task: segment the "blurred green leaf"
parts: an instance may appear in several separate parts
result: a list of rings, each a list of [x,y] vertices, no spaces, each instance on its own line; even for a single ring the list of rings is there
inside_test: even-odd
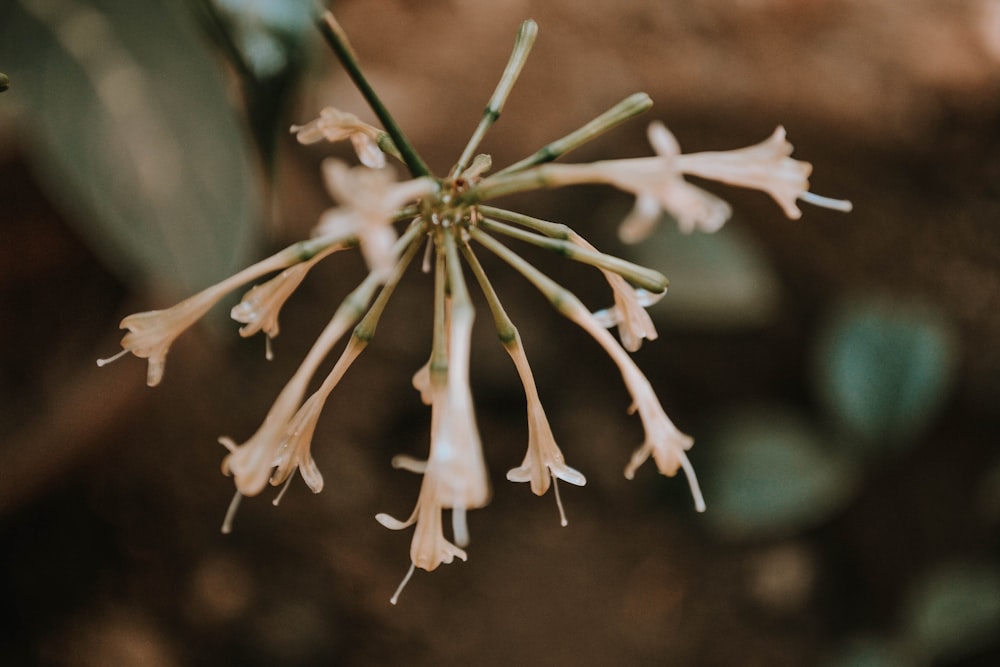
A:
[[[0,55],[18,81],[16,95],[27,134],[25,147],[48,191],[96,252],[125,277],[151,282],[176,296],[206,286],[244,263],[261,221],[260,182],[238,114],[227,97],[228,84],[218,68],[218,62],[202,42],[188,19],[173,3],[129,3],[110,0],[71,0],[61,3],[19,1],[0,11]]]
[[[977,563],[955,562],[941,567],[927,574],[912,590],[905,616],[905,636],[910,642],[926,651],[937,659],[952,660],[967,656],[997,644],[1000,637],[1000,571],[994,566]]]
[[[937,413],[947,395],[954,372],[955,348],[949,325],[944,315],[926,306],[883,299],[848,303],[837,309],[820,337],[817,350],[815,379],[820,400],[850,443],[863,447],[868,454],[905,443],[922,430]]]
[[[713,234],[698,233],[682,234],[675,223],[666,217],[652,236],[641,244],[628,249],[637,262],[660,270],[670,278],[670,291],[662,303],[650,311],[658,326],[712,329],[727,329],[764,326],[774,319],[780,294],[779,283],[769,263],[747,232],[736,225],[730,224]]]
[[[317,4],[314,0],[211,0],[221,12],[229,27],[233,43],[250,69],[257,78],[267,78],[279,74],[293,60],[304,35],[313,31],[313,18]]]
[[[735,538],[786,535],[819,523],[841,507],[854,490],[855,472],[852,466],[826,449],[820,435],[799,415],[787,409],[769,406],[746,410],[726,416],[721,420],[708,448],[712,453],[712,461],[705,475],[705,495],[709,508],[706,518],[722,535]]]

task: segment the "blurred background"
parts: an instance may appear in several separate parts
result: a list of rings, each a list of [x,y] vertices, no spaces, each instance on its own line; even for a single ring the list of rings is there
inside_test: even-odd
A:
[[[426,452],[430,415],[409,383],[430,347],[431,288],[416,269],[393,298],[377,337],[329,400],[312,448],[327,485],[317,496],[296,480],[278,509],[264,496],[243,502],[233,535],[218,532],[233,486],[219,471],[218,435],[247,438],[341,299],[364,275],[359,257],[342,252],[317,267],[283,311],[275,361],[266,363],[261,339],[240,340],[226,315],[240,292],[174,345],[162,386],[145,388],[145,363],[130,357],[99,370],[93,362],[118,350],[122,316],[165,306],[306,235],[329,202],[317,166],[328,154],[351,158],[345,146],[298,146],[286,131],[330,104],[373,120],[310,22],[311,1],[211,0],[171,3],[94,0],[0,1],[0,69],[11,81],[0,100],[0,659],[3,665],[662,665],[986,666],[1000,664],[1000,343],[1000,3],[996,0],[628,0],[622,1],[346,0],[333,6],[373,84],[433,169],[444,173],[462,149],[495,85],[522,19],[537,19],[540,38],[502,117],[482,146],[500,167],[581,125],[633,91],[646,90],[656,102],[652,112],[579,150],[570,161],[646,155],[645,125],[656,117],[673,130],[685,152],[746,147],[784,125],[800,159],[814,163],[813,192],[854,201],[850,216],[811,207],[793,222],[764,194],[707,185],[734,205],[734,219],[717,235],[680,236],[668,221],[641,247],[622,247],[614,234],[631,198],[603,187],[512,199],[519,210],[573,226],[601,248],[658,268],[672,280],[669,296],[651,309],[661,337],[635,354],[678,426],[697,438],[692,454],[709,510],[696,515],[684,480],[662,478],[649,463],[628,483],[622,468],[643,434],[615,369],[592,340],[555,314],[524,280],[495,264],[487,267],[522,335],[558,442],[589,484],[561,489],[570,524],[561,529],[554,501],[503,479],[521,460],[527,439],[522,387],[481,308],[472,369],[477,414],[495,487],[492,505],[470,515],[470,561],[415,575],[396,608],[387,601],[407,568],[410,533],[389,532],[372,520],[377,512],[408,516],[420,479],[389,467],[393,454]],[[611,299],[597,273],[528,250],[524,253],[598,309]]]

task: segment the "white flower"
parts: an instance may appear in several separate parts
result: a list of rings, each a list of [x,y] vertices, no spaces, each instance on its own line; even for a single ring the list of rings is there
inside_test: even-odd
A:
[[[443,531],[442,509],[437,492],[437,481],[432,474],[425,473],[416,506],[410,517],[404,522],[384,513],[376,514],[376,520],[390,530],[403,530],[415,524],[414,534],[411,543],[410,552],[411,566],[391,598],[392,605],[397,603],[399,596],[417,567],[430,572],[442,564],[451,564],[456,557],[464,561],[468,560],[466,552],[446,538]],[[404,464],[398,464],[398,467],[409,467]]]
[[[539,397],[532,374],[518,336],[516,342],[505,347],[513,360],[523,383],[527,402],[528,424],[528,448],[521,466],[508,471],[507,480],[514,482],[529,482],[532,492],[540,496],[547,492],[551,483],[554,487],[562,525],[568,525],[558,491],[557,478],[578,486],[584,486],[587,480],[580,472],[566,465],[564,457],[556,443]]]
[[[311,445],[316,426],[324,405],[326,396],[318,392],[312,395],[299,409],[286,428],[286,433],[278,449],[272,462],[274,469],[269,481],[272,485],[277,486],[289,480],[297,468],[307,486],[315,493],[322,491],[324,482],[322,476],[311,455]]]
[[[635,352],[641,347],[642,339],[655,340],[658,335],[646,308],[656,303],[665,296],[666,292],[653,293],[641,288],[634,288],[618,275],[606,271],[606,277],[612,288],[615,303],[613,307],[594,312],[593,315],[601,325],[607,328],[617,326],[623,347],[630,352]]]
[[[121,341],[122,351],[110,358],[97,360],[98,366],[104,366],[130,352],[141,358],[148,358],[147,386],[157,386],[163,378],[166,357],[170,347],[176,338],[210,310],[225,294],[250,281],[279,269],[284,269],[295,261],[294,252],[289,248],[267,258],[213,285],[167,309],[148,311],[129,315],[121,321],[120,328],[130,330]]]
[[[377,169],[384,167],[386,163],[384,154],[378,144],[380,134],[385,134],[373,126],[361,121],[353,114],[329,106],[320,111],[320,117],[302,126],[293,125],[290,130],[301,144],[311,144],[324,139],[334,143],[349,138],[359,159],[365,166]]]
[[[633,400],[630,412],[638,412],[645,432],[645,441],[633,454],[625,470],[625,478],[632,479],[637,468],[652,455],[660,472],[667,476],[673,477],[679,468],[683,468],[698,512],[705,511],[705,505],[695,473],[685,453],[693,445],[693,439],[679,431],[666,414],[649,381],[632,359],[587,309],[576,300],[563,303],[563,312],[586,331],[602,346],[619,368],[624,382]]]
[[[616,325],[623,345],[630,353],[640,349],[643,339],[654,340],[658,337],[655,327],[645,308],[656,303],[665,296],[666,291],[655,294],[644,289],[634,288],[621,275],[605,269],[601,269],[602,274],[612,289],[615,306],[592,313],[605,329]],[[585,249],[596,252],[596,248],[574,231],[568,238],[571,242]]]
[[[781,207],[789,219],[798,219],[802,215],[795,201],[810,190],[808,178],[812,170],[812,164],[790,158],[793,147],[786,139],[784,127],[778,126],[769,138],[758,144],[740,149],[717,152],[704,152],[685,155],[677,154],[677,141],[662,123],[652,123],[649,128],[648,136],[656,151],[662,155],[664,150],[674,150],[676,157],[675,166],[680,173],[697,176],[735,186],[756,189],[768,193]]]
[[[327,187],[332,197],[343,205],[329,210],[322,215],[313,235],[346,238],[356,236],[359,240],[363,254],[370,270],[378,275],[387,276],[396,262],[396,254],[392,248],[398,236],[391,223],[401,207],[435,191],[437,186],[433,179],[425,177],[397,183],[390,169],[376,170],[363,167],[351,168],[341,161],[332,158],[324,161],[322,166]]]
[[[241,337],[248,337],[261,331],[266,335],[268,343],[267,359],[271,358],[270,341],[278,335],[280,330],[278,319],[281,308],[301,283],[310,269],[329,253],[324,251],[309,260],[293,266],[267,281],[253,287],[243,295],[241,302],[232,308],[230,314],[232,319],[245,325],[238,330]],[[334,246],[331,250],[343,247]]]
[[[789,218],[796,219],[801,216],[797,200],[845,212],[851,210],[851,202],[823,197],[810,193],[808,178],[812,168],[809,163],[790,158],[792,146],[785,138],[785,131],[780,125],[766,141],[743,149],[682,155],[676,139],[662,123],[654,122],[648,128],[648,137],[657,157],[603,161],[587,165],[549,166],[555,184],[590,181],[608,183],[636,195],[635,206],[618,231],[623,242],[633,243],[643,239],[654,229],[663,211],[675,218],[682,232],[689,233],[696,230],[710,233],[718,230],[731,217],[731,207],[725,201],[685,180],[683,175],[693,175],[737,186],[761,190],[769,194],[782,208]]]
[[[103,366],[130,352],[138,358],[148,358],[147,385],[151,387],[158,385],[162,379],[165,367],[166,357],[170,347],[177,337],[208,312],[232,286],[225,281],[196,294],[178,303],[171,308],[137,313],[125,317],[120,324],[120,329],[129,329],[121,341],[123,350],[110,358],[97,360],[98,365]]]

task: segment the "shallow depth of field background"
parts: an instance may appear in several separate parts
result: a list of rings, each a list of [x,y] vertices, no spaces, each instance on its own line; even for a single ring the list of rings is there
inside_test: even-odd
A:
[[[482,306],[477,322],[472,372],[477,415],[495,488],[492,505],[470,514],[469,560],[415,576],[395,608],[387,601],[407,568],[410,533],[389,532],[373,520],[378,511],[406,517],[416,499],[419,478],[388,466],[394,453],[426,453],[430,416],[409,381],[430,350],[431,289],[427,277],[414,269],[395,295],[373,343],[331,397],[312,446],[327,487],[315,496],[297,479],[277,509],[268,495],[244,501],[231,536],[218,533],[233,484],[219,473],[219,435],[247,438],[339,302],[364,274],[357,254],[339,253],[318,266],[283,311],[275,361],[265,362],[261,339],[240,340],[226,314],[241,292],[173,346],[162,386],[145,388],[145,362],[129,357],[101,370],[93,362],[118,350],[117,322],[129,312],[163,307],[306,234],[329,202],[317,166],[329,154],[354,160],[346,146],[298,146],[286,132],[330,104],[372,118],[309,22],[310,3],[224,0],[166,10],[153,3],[6,1],[0,5],[0,68],[12,81],[0,101],[0,659],[3,665],[679,665],[980,666],[1000,664],[1000,418],[1000,1],[803,0],[447,1],[346,0],[334,7],[374,85],[432,168],[443,174],[461,151],[495,85],[522,19],[537,19],[540,38],[501,119],[482,145],[500,167],[581,125],[633,91],[647,91],[654,110],[568,156],[567,161],[646,155],[645,125],[664,120],[686,152],[736,148],[758,142],[783,124],[799,158],[814,163],[813,191],[854,201],[850,216],[809,207],[793,222],[764,194],[706,185],[734,205],[734,218],[717,236],[679,236],[668,221],[641,247],[622,247],[614,232],[632,199],[608,188],[577,189],[512,198],[510,207],[573,226],[601,248],[652,266],[671,278],[670,294],[651,310],[661,335],[636,355],[677,425],[697,439],[691,454],[709,509],[697,515],[683,479],[664,479],[649,462],[630,483],[621,471],[643,434],[614,367],[591,339],[555,314],[527,282],[494,261],[487,267],[524,340],[552,426],[569,463],[588,476],[586,488],[560,486],[570,525],[561,529],[554,501],[503,479],[521,460],[527,437],[522,388]],[[596,272],[527,249],[524,254],[599,309],[611,298]]]

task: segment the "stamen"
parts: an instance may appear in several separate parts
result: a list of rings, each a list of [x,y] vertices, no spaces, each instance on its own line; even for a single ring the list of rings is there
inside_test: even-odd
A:
[[[228,508],[220,531],[224,534],[230,534],[232,531],[232,527],[236,512],[243,496],[238,490],[234,495]]]
[[[562,527],[568,526],[568,523],[562,502],[558,486],[558,481],[556,477],[552,475],[553,488],[556,501],[560,516],[560,522]]]
[[[822,196],[807,191],[798,195],[797,199],[813,205],[846,213],[852,211],[853,205],[851,201],[831,198]]]
[[[274,357],[273,353],[272,342],[272,337],[269,335],[265,335],[265,359],[268,361],[272,361]]]
[[[289,475],[278,494],[272,501],[272,506],[278,506],[290,485],[293,478],[294,474]]]
[[[412,562],[405,576],[390,599],[390,604],[396,605],[400,595],[403,590],[411,578],[415,571],[415,565]]]
[[[131,351],[127,349],[123,349],[116,354],[112,356],[107,358],[97,359],[96,363],[98,367],[102,367],[111,363],[119,359],[124,356]]]
[[[681,452],[680,457],[681,464],[690,487],[691,492],[694,499],[696,512],[704,512],[706,509],[706,505],[696,477],[695,472],[686,455]]]
[[[456,545],[460,547],[467,547],[470,541],[466,517],[466,507],[454,507],[452,510],[452,519],[453,531]]]

